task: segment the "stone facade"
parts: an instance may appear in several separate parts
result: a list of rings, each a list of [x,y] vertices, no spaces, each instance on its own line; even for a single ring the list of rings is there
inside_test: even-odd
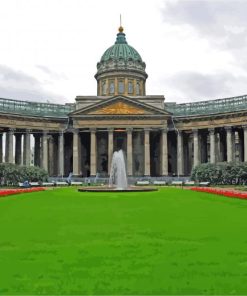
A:
[[[189,176],[193,167],[201,163],[233,162],[247,161],[247,96],[212,101],[192,104],[165,104],[165,96],[154,96],[146,95],[146,78],[145,65],[140,56],[132,47],[128,45],[120,29],[115,45],[106,51],[97,66],[96,78],[98,87],[98,96],[77,96],[74,104],[60,105],[0,99],[0,162],[6,162],[27,165],[31,164],[31,151],[34,150],[34,165],[42,167],[48,171],[51,176],[68,176],[71,171],[76,176],[85,177],[99,175],[105,177],[109,175],[112,155],[115,150],[122,148],[125,154],[128,176],[155,176]]]

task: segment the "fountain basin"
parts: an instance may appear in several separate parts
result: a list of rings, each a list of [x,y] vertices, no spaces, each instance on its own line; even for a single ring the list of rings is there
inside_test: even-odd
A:
[[[115,187],[102,186],[98,186],[92,187],[94,186],[90,186],[86,187],[80,188],[77,190],[80,192],[110,192],[114,193],[123,192],[143,192],[152,191],[156,191],[159,189],[151,187],[147,187],[131,186],[125,189],[119,189]]]

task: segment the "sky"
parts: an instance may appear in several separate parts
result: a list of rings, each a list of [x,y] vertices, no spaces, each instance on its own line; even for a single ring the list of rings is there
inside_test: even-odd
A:
[[[149,76],[147,80],[146,89],[147,95],[164,95],[167,102],[174,102],[181,103],[237,96],[247,94],[247,0],[192,0],[145,0],[89,0],[0,0],[0,34],[1,38],[0,57],[0,97],[13,99],[57,103],[72,103],[77,95],[96,95],[97,88],[94,76],[96,72],[96,65],[107,48],[114,44],[119,25],[119,15],[122,14],[122,22],[128,43],[138,51],[147,65],[146,70]]]

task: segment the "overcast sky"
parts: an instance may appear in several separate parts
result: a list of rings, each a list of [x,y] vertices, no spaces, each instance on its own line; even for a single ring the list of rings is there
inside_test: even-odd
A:
[[[96,82],[94,78],[97,63],[106,49],[114,44],[119,24],[119,14],[122,13],[122,21],[128,43],[134,47],[141,55],[147,66],[146,70],[149,76],[147,82],[147,94],[154,95],[165,95],[166,101],[187,102],[228,97],[247,94],[247,1],[215,0],[210,1],[202,0],[187,1],[165,0],[89,0],[0,0],[0,97],[36,101],[47,101],[56,103],[73,102],[76,95],[96,95]]]

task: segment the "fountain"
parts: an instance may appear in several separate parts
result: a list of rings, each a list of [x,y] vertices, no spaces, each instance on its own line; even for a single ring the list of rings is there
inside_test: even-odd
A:
[[[132,186],[128,186],[128,180],[126,170],[125,160],[124,153],[122,149],[119,150],[114,152],[113,154],[110,173],[109,181],[109,185],[107,186],[90,186],[78,189],[78,191],[95,192],[122,192],[141,191],[139,192],[146,191],[155,191],[158,189],[149,187]]]
[[[128,182],[127,178],[125,162],[124,154],[122,149],[118,150],[120,151],[115,151],[113,154],[111,169],[110,174],[109,183],[109,187],[115,188],[117,190],[127,190],[128,186]]]

